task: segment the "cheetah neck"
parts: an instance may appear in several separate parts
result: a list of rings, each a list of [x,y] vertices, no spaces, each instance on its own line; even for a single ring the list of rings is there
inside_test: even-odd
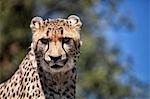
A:
[[[53,99],[59,99],[57,98],[62,99],[59,97],[67,97],[67,99],[74,99],[75,97],[75,92],[76,86],[75,88],[76,78],[76,67],[75,67],[70,70],[66,72],[59,72],[54,74],[47,72],[42,69],[42,64],[41,66],[40,62],[37,62],[37,67],[40,80],[41,85],[45,95],[47,96],[45,97],[51,97],[51,96],[55,98]]]
[[[59,97],[68,97],[70,97],[66,99],[74,99],[75,95],[75,89],[76,77],[76,73],[72,73],[77,69],[73,68],[73,69],[65,73],[60,72],[55,74],[51,74],[44,71],[42,73],[39,69],[39,75],[41,84],[44,91],[44,93],[48,98],[49,96],[49,95],[54,97],[58,97],[60,98],[58,99],[62,99]]]

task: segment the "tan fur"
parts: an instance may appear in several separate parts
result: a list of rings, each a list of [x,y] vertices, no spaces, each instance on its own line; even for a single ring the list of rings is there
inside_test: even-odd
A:
[[[77,16],[73,15],[72,15],[65,19],[59,18],[55,19],[51,19],[43,20],[42,18],[38,17],[34,17],[31,22],[30,27],[32,31],[33,35],[32,38],[31,49],[22,62],[19,67],[19,68],[13,76],[9,80],[5,82],[0,85],[0,99],[54,99],[75,99],[75,94],[76,72],[76,63],[79,57],[80,53],[80,47],[81,43],[79,31],[82,24],[80,20]]]

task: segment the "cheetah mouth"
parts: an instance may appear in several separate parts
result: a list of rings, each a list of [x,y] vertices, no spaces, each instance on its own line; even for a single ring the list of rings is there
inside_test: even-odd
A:
[[[54,69],[59,69],[64,67],[68,60],[69,59],[65,59],[65,60],[60,61],[62,62],[55,63],[50,67]]]
[[[55,64],[56,65],[51,66],[51,68],[58,69],[63,67],[63,66]]]

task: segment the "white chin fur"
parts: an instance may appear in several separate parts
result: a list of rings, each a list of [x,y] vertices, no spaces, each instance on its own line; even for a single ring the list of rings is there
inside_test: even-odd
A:
[[[61,67],[63,68],[54,69],[56,68],[51,68],[50,64],[48,65],[47,63],[43,62],[41,63],[43,64],[41,64],[44,71],[49,72],[53,74],[54,73],[62,72],[66,72],[74,67],[73,59],[72,61],[68,61],[65,66]],[[52,65],[52,64],[51,63],[51,65]]]

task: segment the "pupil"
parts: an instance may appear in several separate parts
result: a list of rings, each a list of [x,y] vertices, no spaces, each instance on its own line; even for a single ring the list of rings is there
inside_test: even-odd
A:
[[[48,39],[46,39],[42,38],[41,41],[43,44],[47,44],[48,43]]]
[[[67,38],[63,38],[63,42],[66,43],[68,43],[69,42],[71,38],[69,38],[65,37]]]

